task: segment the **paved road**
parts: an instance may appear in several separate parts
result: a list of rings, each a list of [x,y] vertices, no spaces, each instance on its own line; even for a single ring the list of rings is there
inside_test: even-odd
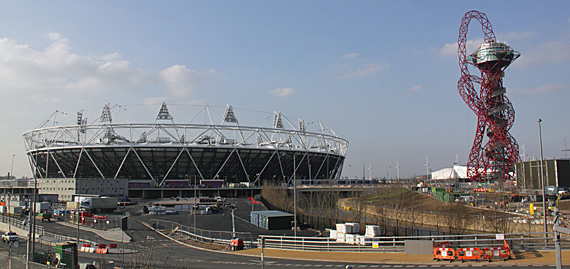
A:
[[[115,266],[122,266],[126,268],[140,268],[144,267],[161,268],[261,268],[260,255],[248,256],[236,255],[232,253],[216,252],[184,246],[167,238],[142,224],[137,218],[146,219],[148,216],[132,216],[129,221],[129,228],[126,233],[132,238],[132,242],[124,244],[119,244],[119,249],[137,250],[132,254],[110,254],[104,255],[80,252],[80,263],[95,262],[106,265],[105,269]],[[365,263],[349,262],[352,268],[448,268],[455,267],[478,268],[503,268],[508,267],[531,268],[544,268],[544,265],[531,265],[495,262],[491,263],[482,262],[478,263],[472,262],[461,263],[457,262],[451,263],[447,262],[433,263],[402,264],[393,262],[387,263]],[[292,268],[296,267],[313,268],[345,268],[348,262],[336,262],[317,258],[310,260],[268,258],[269,254],[265,259],[264,268]],[[225,210],[224,214],[218,215],[197,216],[198,228],[213,228],[231,230],[231,220],[229,210]],[[237,200],[239,207],[235,214],[244,220],[236,221],[236,231],[245,231],[257,228],[247,222],[251,206],[245,199]],[[47,231],[64,234],[75,237],[77,232],[75,227],[64,226],[56,223],[42,223]],[[80,237],[95,241],[109,243],[90,231],[80,231]],[[25,242],[21,241],[19,248],[14,249],[15,256],[22,257],[25,250]],[[188,215],[173,216],[191,225],[193,217]],[[39,246],[35,248],[40,251],[46,251],[53,250],[53,247],[45,246]],[[7,245],[1,245],[0,250],[0,255],[7,255]],[[139,206],[128,210],[138,211],[143,206]],[[0,261],[0,269],[6,268],[5,263]],[[288,233],[292,231],[278,231]]]

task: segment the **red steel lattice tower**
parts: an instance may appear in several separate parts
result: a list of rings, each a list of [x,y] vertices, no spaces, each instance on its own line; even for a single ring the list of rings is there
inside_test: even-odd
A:
[[[515,115],[513,107],[506,95],[506,89],[503,85],[504,70],[521,55],[504,43],[496,42],[492,27],[485,14],[478,11],[473,10],[466,13],[463,18],[459,29],[458,50],[461,77],[458,82],[458,90],[463,99],[478,117],[476,132],[473,144],[469,156],[467,174],[471,181],[483,181],[487,179],[511,179],[511,174],[514,170],[515,163],[519,160],[519,154],[518,145],[515,139],[509,132],[514,122]],[[468,27],[471,19],[476,19],[481,24],[484,35],[484,41],[474,53],[467,55],[466,47]],[[480,77],[469,73],[468,67],[469,63],[480,70]],[[480,85],[479,93],[475,89],[474,84]]]

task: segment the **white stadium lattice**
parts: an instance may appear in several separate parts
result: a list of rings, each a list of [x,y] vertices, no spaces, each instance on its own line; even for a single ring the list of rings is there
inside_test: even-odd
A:
[[[126,108],[118,105],[105,105],[95,121],[89,123],[82,110],[72,115],[56,111],[36,129],[23,133],[28,159],[37,178],[83,178],[128,179],[133,182],[160,187],[183,185],[191,178],[202,180],[223,180],[228,183],[235,182],[247,182],[258,185],[265,181],[280,183],[290,183],[293,178],[339,180],[347,151],[348,141],[337,136],[334,131],[319,121],[313,126],[318,126],[318,131],[308,131],[303,120],[294,125],[280,112],[274,112],[272,127],[241,126],[232,106],[227,105],[222,117],[209,106],[203,106],[190,123],[181,124],[175,123],[166,103],[162,103],[154,120],[147,123],[134,123],[127,120],[117,121],[114,114],[125,115]],[[72,119],[69,124],[62,124],[62,115]],[[199,118],[208,119],[203,123],[192,123]],[[216,116],[220,123],[213,123]]]

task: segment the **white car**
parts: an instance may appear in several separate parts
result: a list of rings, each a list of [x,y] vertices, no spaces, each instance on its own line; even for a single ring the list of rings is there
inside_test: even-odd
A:
[[[17,233],[13,232],[4,232],[6,233],[2,234],[2,241],[5,243],[13,242],[17,242],[19,238],[18,237]]]

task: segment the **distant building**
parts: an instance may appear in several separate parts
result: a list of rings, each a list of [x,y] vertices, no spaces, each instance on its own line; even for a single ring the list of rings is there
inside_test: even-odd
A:
[[[570,187],[570,159],[550,159],[548,160],[543,160],[543,171],[545,186]],[[516,174],[517,184],[522,187],[528,189],[541,189],[542,187],[540,175],[540,160],[528,161],[520,162],[516,164]]]
[[[431,179],[436,180],[458,179],[463,179],[467,178],[467,166],[455,165],[451,168],[445,168],[431,173]]]
[[[90,178],[83,178],[79,179],[73,178],[43,178],[38,180],[38,194],[59,194],[59,201],[72,201],[74,196],[78,194],[93,194],[106,196],[123,197],[128,194],[128,180],[124,179],[99,179],[95,180]]]

